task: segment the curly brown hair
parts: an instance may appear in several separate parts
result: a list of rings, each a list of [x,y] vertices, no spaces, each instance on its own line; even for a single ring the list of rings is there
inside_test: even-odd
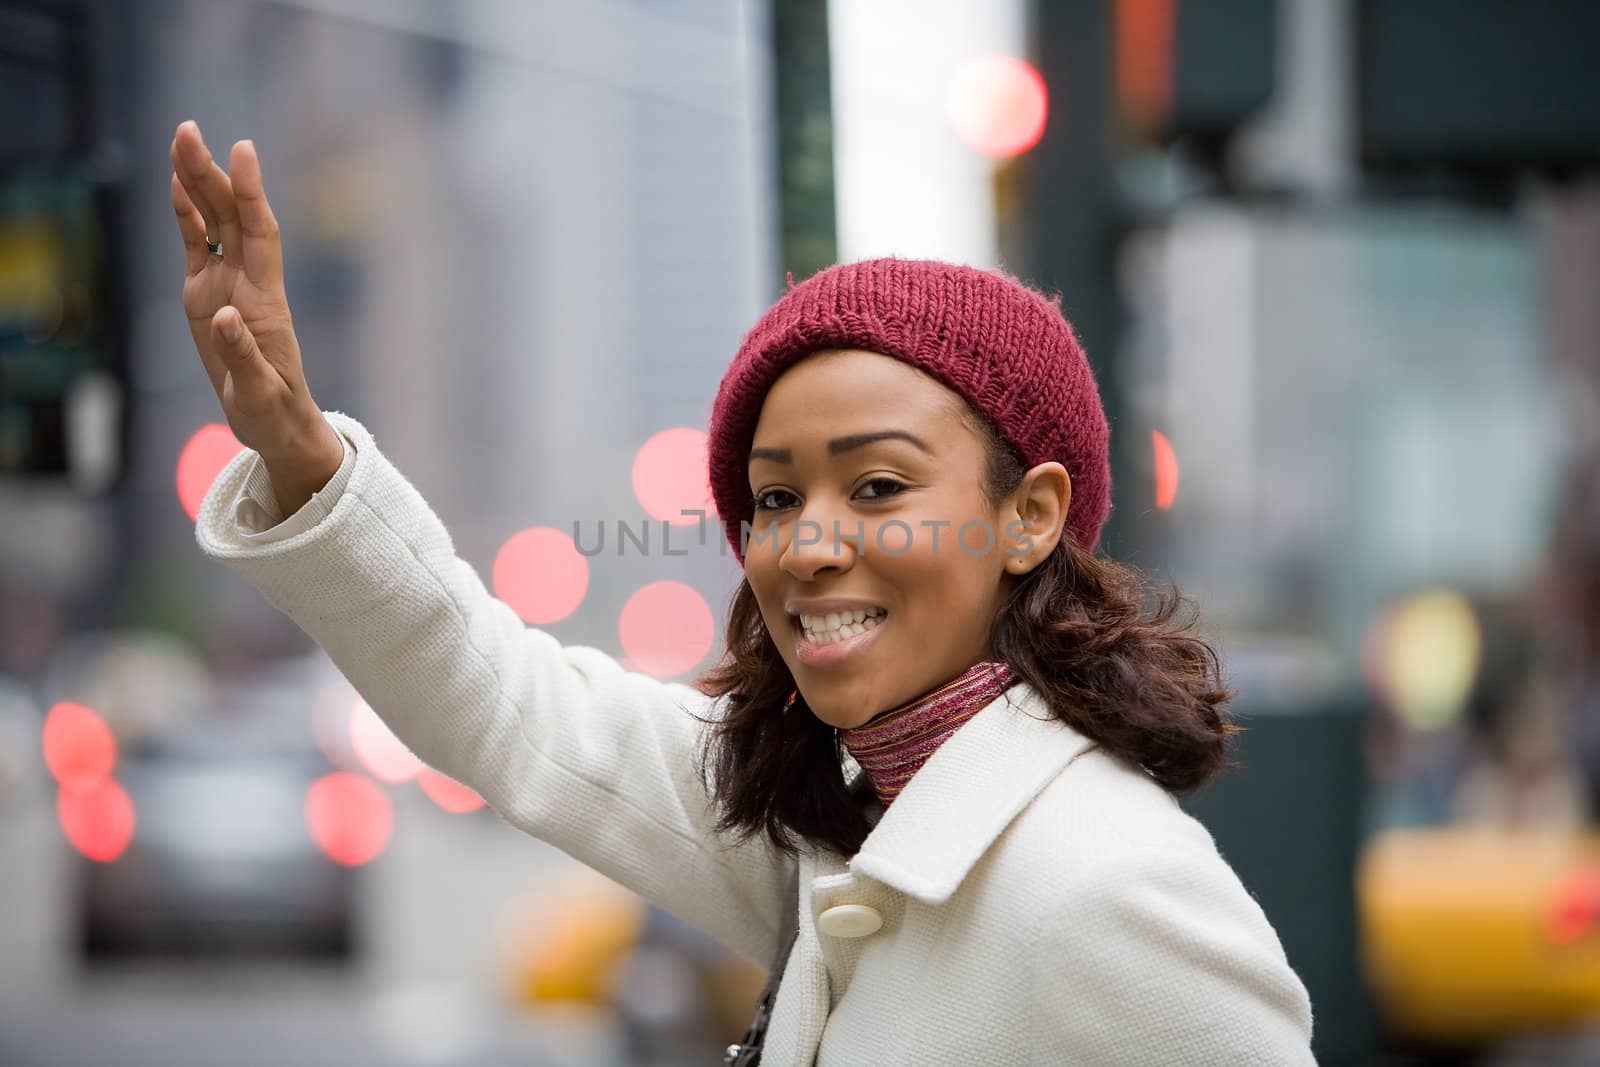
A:
[[[1013,584],[993,623],[990,640],[996,655],[1042,695],[1053,714],[1116,756],[1142,768],[1172,793],[1190,793],[1220,771],[1235,769],[1227,745],[1240,728],[1224,718],[1221,709],[1236,695],[1222,685],[1219,660],[1209,643],[1189,633],[1198,611],[1175,623],[1178,610],[1194,604],[1171,584],[1147,606],[1147,576],[1130,565],[1094,555],[1065,531],[1050,555],[1026,575],[1004,577]],[[802,694],[785,707],[796,685],[764,622],[749,582],[742,580],[730,603],[725,657],[695,682],[707,696],[728,697],[726,713],[712,721],[699,769],[718,810],[717,828],[745,838],[763,831],[778,850],[793,855],[799,838],[849,856],[858,851],[872,827],[844,781],[843,746],[836,729],[811,714]],[[984,494],[992,511],[1022,482],[1027,468],[987,417],[962,402],[961,417],[985,442]]]

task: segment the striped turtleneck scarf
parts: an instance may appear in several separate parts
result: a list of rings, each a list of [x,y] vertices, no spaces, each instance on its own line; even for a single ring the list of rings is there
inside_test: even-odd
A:
[[[1014,673],[1005,662],[980,661],[946,684],[902,706],[881,713],[860,727],[839,730],[846,749],[867,775],[881,803],[887,807],[942,742],[970,718],[1004,692],[1014,682]]]

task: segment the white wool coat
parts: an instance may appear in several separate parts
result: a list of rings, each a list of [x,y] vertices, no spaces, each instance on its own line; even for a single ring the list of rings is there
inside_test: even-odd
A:
[[[691,687],[629,671],[598,648],[563,645],[490,594],[471,565],[456,556],[447,529],[360,422],[337,411],[324,415],[346,440],[346,462],[332,482],[298,513],[281,522],[263,464],[247,449],[223,470],[202,502],[195,533],[202,551],[242,575],[321,646],[365,699],[422,760],[476,789],[509,824],[554,845],[765,967],[776,950],[782,908],[797,909],[798,933],[774,1009],[763,1062],[768,1065],[1027,1065],[1244,1067],[1312,1064],[1310,1001],[1267,919],[1201,825],[1153,780],[1046,713],[1037,692],[1019,682],[951,735],[903,789],[854,857],[816,849],[788,859],[758,836],[738,845],[713,830],[714,811],[697,772],[704,717],[715,717],[719,704]],[[838,923],[842,904],[879,921],[869,934]],[[798,861],[798,900],[785,894]]]

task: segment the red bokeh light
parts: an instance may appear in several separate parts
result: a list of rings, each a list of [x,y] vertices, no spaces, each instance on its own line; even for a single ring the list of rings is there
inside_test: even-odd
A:
[[[1179,470],[1176,455],[1168,439],[1159,431],[1152,431],[1152,438],[1156,487],[1155,500],[1156,507],[1163,510],[1170,509],[1174,501],[1179,482]]]
[[[1600,915],[1600,871],[1592,869],[1579,869],[1571,872],[1560,881],[1552,897],[1546,921],[1546,935],[1553,944],[1564,945],[1576,943],[1595,931]]]
[[[679,526],[690,526],[702,521],[698,515],[683,515],[684,510],[703,511],[707,519],[717,515],[709,484],[707,453],[707,434],[694,428],[677,427],[664,430],[650,437],[638,450],[632,468],[632,489],[641,506],[652,518]]]
[[[1034,147],[1042,136],[1047,121],[1047,95],[1044,80],[1034,68],[1021,59],[996,54],[970,58],[957,69],[949,85],[946,100],[947,119],[961,140],[976,151],[995,158],[1016,156]]]
[[[386,783],[395,784],[411,780],[420,773],[424,765],[395,735],[364,699],[357,697],[350,715],[350,739],[355,753],[364,768],[374,777]]]
[[[305,811],[308,828],[315,843],[333,861],[348,866],[357,866],[370,862],[382,853],[392,837],[394,822],[393,809],[388,797],[381,787],[369,779],[345,772],[333,772],[318,779],[308,788]]]
[[[535,527],[520,531],[508,538],[497,554],[492,567],[491,583],[496,596],[512,608],[524,622],[539,626],[564,619],[577,609],[586,594],[589,581],[589,564],[566,533],[547,527]]]
[[[688,671],[703,659],[712,645],[714,626],[712,613],[704,598],[690,586],[675,581],[659,581],[645,585],[629,597],[622,610],[619,625],[621,643],[635,670],[658,676],[671,676]]]
[[[418,785],[427,796],[442,809],[453,814],[467,813],[483,807],[485,803],[481,796],[472,789],[441,773],[425,767],[417,778]]]
[[[218,475],[244,447],[236,438],[227,425],[213,423],[204,426],[193,434],[180,452],[176,469],[176,485],[180,504],[191,521],[196,520],[201,502]]]
[[[1116,0],[1114,13],[1116,86],[1120,112],[1135,128],[1147,134],[1157,131],[1167,120],[1172,107],[1175,16],[1175,0]]]
[[[58,783],[63,786],[85,786],[106,778],[110,775],[116,759],[116,743],[111,729],[97,713],[83,705],[70,702],[58,702],[48,711],[42,733],[42,747],[46,765]]]
[[[84,856],[96,862],[109,863],[120,857],[132,840],[136,824],[133,804],[125,789],[112,778],[104,778],[62,786],[57,795],[57,813],[60,826],[69,843]]]

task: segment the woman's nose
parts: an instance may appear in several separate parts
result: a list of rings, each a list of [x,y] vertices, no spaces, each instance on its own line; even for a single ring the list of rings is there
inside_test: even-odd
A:
[[[796,519],[780,563],[786,572],[799,580],[809,580],[825,568],[848,570],[861,549],[865,535],[864,526],[858,519],[854,523],[834,517],[816,518],[803,515]]]

